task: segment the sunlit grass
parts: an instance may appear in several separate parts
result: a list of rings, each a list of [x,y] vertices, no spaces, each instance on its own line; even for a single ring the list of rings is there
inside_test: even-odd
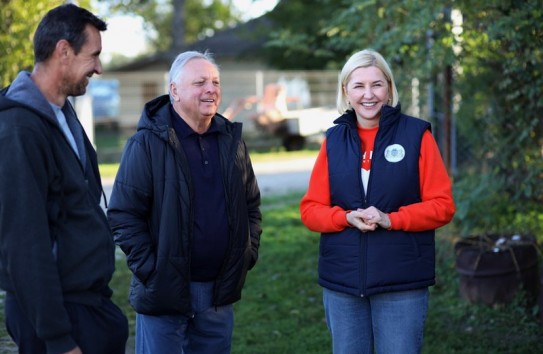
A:
[[[236,321],[232,349],[232,354],[265,354],[270,353],[303,354],[331,354],[331,340],[325,323],[321,289],[317,282],[317,271],[319,235],[308,230],[300,222],[298,204],[301,193],[293,193],[288,195],[263,198],[263,230],[259,260],[255,268],[249,272],[241,301],[235,304]],[[519,301],[509,305],[493,307],[470,304],[459,296],[458,277],[454,266],[453,227],[438,229],[437,244],[437,285],[431,288],[431,295],[423,349],[424,354],[444,353],[477,354],[543,353],[542,330],[536,318],[537,308],[527,308]],[[133,320],[133,312],[126,304],[129,274],[123,260],[119,259],[113,285],[116,290],[116,301],[124,306],[125,310]],[[134,329],[132,320],[130,329]]]
[[[100,164],[99,167],[100,174],[102,178],[110,178],[115,177],[118,169],[119,165],[118,163],[107,163],[103,164]]]
[[[250,152],[251,161],[254,163],[263,162],[267,162],[282,159],[280,160],[290,159],[294,159],[310,157],[316,157],[318,150],[307,150],[291,151],[287,151],[279,150],[281,151],[267,152]]]
[[[232,350],[232,354],[266,354],[270,353],[303,354],[331,354],[331,339],[326,327],[321,297],[321,289],[317,282],[317,271],[319,235],[309,231],[302,224],[299,218],[298,203],[302,193],[293,193],[287,195],[264,198],[262,203],[263,225],[259,260],[255,268],[249,272],[241,301],[235,304],[236,318]],[[478,354],[543,353],[542,329],[537,319],[538,307],[525,307],[520,299],[512,304],[492,307],[470,304],[459,296],[458,276],[455,270],[453,240],[456,234],[452,226],[438,230],[436,263],[437,283],[431,290],[429,309],[424,342],[423,354],[443,353]],[[124,254],[118,250],[116,268],[111,284],[114,291],[114,300],[129,317],[131,334],[128,353],[132,351],[135,323],[135,315],[128,303],[128,296],[130,273],[127,267]],[[0,340],[0,353],[4,353],[2,345],[9,341],[3,329]],[[0,321],[4,313],[0,308]]]

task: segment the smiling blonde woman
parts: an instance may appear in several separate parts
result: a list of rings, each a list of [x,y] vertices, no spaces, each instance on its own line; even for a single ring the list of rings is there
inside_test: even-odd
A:
[[[301,220],[310,229],[320,233],[319,283],[323,288],[323,299],[327,323],[332,336],[334,353],[420,353],[428,302],[428,287],[435,283],[435,259],[434,230],[450,222],[455,211],[450,181],[428,122],[402,113],[392,72],[383,57],[375,51],[364,50],[354,54],[345,64],[339,77],[337,107],[341,115],[327,132],[312,172],[308,190],[300,202]]]

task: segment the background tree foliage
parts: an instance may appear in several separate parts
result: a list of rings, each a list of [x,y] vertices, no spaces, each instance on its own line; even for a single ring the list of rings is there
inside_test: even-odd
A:
[[[156,33],[156,36],[150,36],[152,51],[168,50],[172,44],[173,34],[181,34],[184,42],[189,43],[227,27],[232,26],[240,21],[240,14],[233,8],[231,0],[213,0],[205,3],[199,0],[96,0],[103,5],[107,5],[111,10],[108,16],[102,17],[107,21],[109,17],[115,14],[130,14],[141,15],[144,19],[149,33]],[[48,10],[66,2],[62,0],[0,0],[0,6],[2,10],[0,17],[0,51],[4,54],[0,60],[0,83],[1,87],[8,85],[21,70],[31,70],[33,65],[33,34],[39,22]],[[91,0],[80,0],[76,2],[81,6],[96,12],[91,5]],[[173,21],[177,15],[185,25],[174,30]],[[174,4],[179,8],[180,4],[184,7],[184,11],[175,11]],[[125,62],[126,58],[116,58],[118,62]]]
[[[458,161],[454,174],[455,198],[458,210],[456,217],[462,233],[489,232],[541,232],[543,223],[543,161],[542,156],[543,136],[543,8],[540,0],[454,0],[439,1],[395,0],[281,0],[273,11],[267,15],[275,24],[275,30],[269,34],[269,42],[261,51],[273,67],[284,69],[340,69],[349,55],[362,48],[373,48],[382,53],[392,66],[404,108],[410,102],[413,77],[419,80],[421,115],[433,122],[438,139],[443,116],[448,112],[455,112]],[[238,22],[239,14],[235,13],[229,1],[214,0],[206,3],[196,0],[98,0],[109,5],[114,12],[139,14],[156,33],[155,50],[170,49],[176,34],[188,43]],[[32,66],[32,33],[43,14],[61,1],[34,0],[20,1],[0,0],[3,15],[0,19],[0,48],[5,54],[0,62],[3,86],[11,81],[19,70]],[[455,13],[461,13],[461,27],[454,28],[453,18]],[[185,23],[182,28],[172,24]],[[433,107],[425,102],[436,102]]]
[[[63,1],[55,0],[28,0],[24,1],[10,0],[0,0],[0,6],[2,10],[0,18],[0,51],[3,55],[0,61],[0,86],[3,87],[9,84],[16,76],[20,70],[31,70],[33,65],[33,34],[39,22],[48,10],[63,3]]]
[[[337,5],[338,1],[322,0],[299,0],[297,1],[280,1],[274,9],[266,15],[274,24],[275,29],[270,33],[268,43],[263,49],[263,57],[273,66],[278,69],[299,69],[306,70],[331,68],[336,70],[341,64],[336,60],[342,60],[353,48],[331,48],[327,28],[330,22],[343,7]]]
[[[175,40],[179,43],[190,43],[221,30],[235,25],[240,22],[240,14],[235,11],[231,0],[214,0],[208,1],[192,0],[97,0],[108,5],[113,14],[118,13],[130,13],[143,17],[148,33],[157,34],[149,37],[153,51],[163,51],[171,48]]]
[[[426,117],[438,123],[440,115],[448,110],[456,110],[458,169],[455,174],[455,197],[458,209],[456,217],[462,233],[485,232],[541,232],[543,208],[543,163],[542,159],[543,127],[543,8],[540,0],[496,0],[424,1],[362,0],[348,1],[316,0],[295,2],[308,4],[296,14],[297,7],[284,0],[276,7],[273,16],[279,27],[271,36],[268,49],[279,54],[271,57],[273,64],[281,68],[312,67],[308,62],[313,62],[318,67],[340,68],[350,54],[364,48],[373,48],[381,52],[392,66],[403,102],[409,102],[412,78],[417,78],[423,87],[433,87],[435,91],[425,90],[421,96],[423,104],[430,97],[436,102],[435,111],[425,112]],[[451,14],[457,9],[462,15],[461,28],[453,29]],[[450,84],[446,81],[448,68],[453,74]]]
[[[462,103],[459,110],[459,127],[463,144],[470,148],[473,159],[480,162],[468,170],[457,183],[459,218],[482,229],[496,231],[541,233],[543,217],[543,163],[542,158],[543,126],[543,8],[540,1],[533,0],[518,1],[495,1],[486,6],[473,1],[465,1],[467,22],[465,29],[465,49],[458,61],[463,69],[458,89],[462,94]]]

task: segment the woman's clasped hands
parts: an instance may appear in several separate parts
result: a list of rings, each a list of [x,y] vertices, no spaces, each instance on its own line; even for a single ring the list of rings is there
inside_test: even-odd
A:
[[[386,229],[390,228],[391,224],[388,214],[382,212],[378,209],[372,206],[371,207],[364,209],[359,208],[351,211],[346,214],[347,222],[352,226],[358,228],[361,232],[374,231],[377,227],[381,227]]]

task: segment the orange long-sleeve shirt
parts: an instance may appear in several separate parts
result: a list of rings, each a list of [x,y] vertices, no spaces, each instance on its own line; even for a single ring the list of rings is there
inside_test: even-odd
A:
[[[417,232],[441,227],[451,221],[455,211],[455,206],[452,194],[452,186],[437,145],[430,131],[426,131],[422,139],[419,163],[421,202],[401,207],[397,212],[388,213],[391,223],[391,229]],[[328,159],[326,151],[326,141],[324,141],[317,158],[311,175],[308,190],[301,200],[300,209],[302,222],[312,231],[321,232],[336,232],[350,226],[347,221],[346,216],[347,211],[338,206],[331,206],[328,170]],[[376,134],[378,129],[365,129],[358,127],[358,133],[367,151],[361,151],[364,155],[361,168],[370,174],[372,152]]]

